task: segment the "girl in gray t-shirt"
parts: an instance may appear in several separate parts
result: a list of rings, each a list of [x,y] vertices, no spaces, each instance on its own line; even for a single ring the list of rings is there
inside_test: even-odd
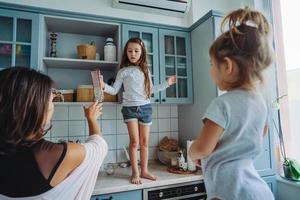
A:
[[[253,164],[253,159],[262,151],[263,145],[263,136],[267,131],[266,127],[268,111],[266,102],[256,87],[257,83],[263,81],[262,75],[262,71],[270,65],[272,61],[272,50],[269,38],[269,25],[265,17],[259,12],[246,8],[234,11],[225,17],[222,24],[223,28],[225,23],[229,25],[229,29],[216,39],[210,48],[209,52],[211,59],[211,74],[212,78],[219,88],[227,92],[212,101],[203,117],[204,126],[200,134],[195,140],[189,151],[190,157],[195,161],[201,159],[204,179],[206,187],[208,199],[237,200],[237,199],[248,200],[271,200],[275,198],[266,183],[261,179]]]

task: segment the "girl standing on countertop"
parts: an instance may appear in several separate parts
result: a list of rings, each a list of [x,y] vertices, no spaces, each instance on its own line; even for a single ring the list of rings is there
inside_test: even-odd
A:
[[[196,160],[201,159],[204,179],[208,199],[237,200],[241,199],[246,200],[256,200],[260,199],[269,200],[273,200],[274,197],[269,187],[259,175],[254,166],[253,161],[263,150],[263,137],[267,130],[268,106],[258,87],[258,83],[263,82],[262,71],[266,69],[272,62],[272,57],[273,51],[271,47],[270,32],[269,24],[266,18],[259,12],[247,8],[235,10],[225,17],[222,23],[222,30],[227,22],[229,26],[228,31],[222,33],[214,42],[209,49],[209,53],[211,60],[211,77],[220,89],[228,92],[221,95],[212,101],[202,119],[204,124],[201,132],[192,145],[189,152],[191,159]]]
[[[141,184],[141,180],[140,177],[152,180],[156,180],[158,177],[152,174],[148,171],[148,149],[150,126],[152,123],[152,109],[150,100],[151,94],[165,89],[171,85],[176,83],[176,76],[171,76],[163,83],[157,86],[153,86],[150,72],[147,65],[147,57],[145,45],[141,39],[137,38],[132,38],[127,41],[125,46],[120,66],[120,70],[118,71],[114,85],[112,87],[104,83],[103,82],[105,92],[113,95],[117,94],[123,84],[124,87],[122,107],[122,112],[124,121],[127,125],[130,140],[129,149],[129,153],[132,170],[132,174],[130,182],[134,184]],[[137,159],[138,145],[140,145],[141,173],[139,173]]]

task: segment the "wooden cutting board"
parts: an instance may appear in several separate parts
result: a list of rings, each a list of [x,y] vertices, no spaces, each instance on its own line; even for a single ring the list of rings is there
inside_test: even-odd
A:
[[[181,169],[177,167],[173,167],[171,166],[167,168],[167,171],[171,173],[180,174],[192,174],[197,172],[197,170],[193,171],[187,170],[186,171]]]

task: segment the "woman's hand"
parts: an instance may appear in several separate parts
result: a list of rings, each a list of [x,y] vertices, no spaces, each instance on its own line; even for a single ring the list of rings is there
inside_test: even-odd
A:
[[[170,77],[167,79],[167,81],[169,86],[170,86],[176,83],[176,76],[175,75]]]
[[[103,104],[98,102],[98,101],[94,102],[93,104],[86,108],[84,106],[84,110],[85,116],[87,119],[88,120],[97,120],[97,119],[101,114]]]

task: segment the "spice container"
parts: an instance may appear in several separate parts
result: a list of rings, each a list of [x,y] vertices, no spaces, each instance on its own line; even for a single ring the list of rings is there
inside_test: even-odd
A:
[[[94,100],[94,93],[93,86],[91,85],[78,85],[77,90],[77,102],[93,102]]]
[[[56,96],[53,98],[53,102],[73,102],[74,90],[70,89],[68,90],[54,90],[56,91],[52,93]]]
[[[74,90],[72,89],[68,90],[59,90],[61,93],[64,99],[64,102],[73,102]]]

